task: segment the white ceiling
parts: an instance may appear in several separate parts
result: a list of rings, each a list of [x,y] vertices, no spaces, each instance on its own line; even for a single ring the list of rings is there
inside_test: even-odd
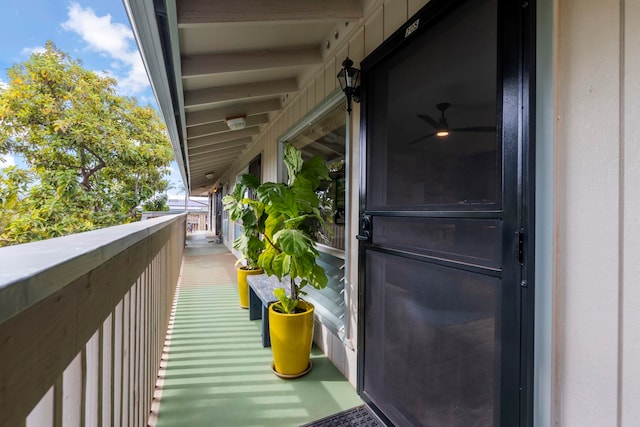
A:
[[[152,37],[147,37],[142,27],[152,7],[159,32],[164,54],[164,66],[169,87],[175,88],[163,111],[166,121],[176,120],[173,138],[173,147],[182,150],[184,171],[192,194],[205,194],[241,155],[283,107],[283,101],[288,93],[289,98],[321,68],[328,41],[333,41],[336,30],[348,28],[348,24],[363,17],[362,0],[218,0],[157,0],[143,8],[131,0],[125,0],[139,42],[145,53],[152,48],[143,49]],[[247,128],[232,132],[225,124],[225,117],[247,116]],[[147,52],[144,58],[148,69],[154,68]],[[154,31],[152,21],[147,28],[150,33]],[[156,87],[156,92],[169,89]]]

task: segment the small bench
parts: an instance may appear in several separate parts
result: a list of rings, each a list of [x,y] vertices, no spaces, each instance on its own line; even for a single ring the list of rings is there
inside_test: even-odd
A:
[[[262,343],[263,347],[270,347],[269,322],[269,318],[268,311],[269,305],[277,301],[277,299],[274,294],[274,290],[278,288],[283,288],[288,295],[290,292],[288,283],[284,283],[277,280],[275,276],[270,277],[265,274],[259,275],[251,275],[247,277],[249,285],[249,319],[252,320],[262,319]]]

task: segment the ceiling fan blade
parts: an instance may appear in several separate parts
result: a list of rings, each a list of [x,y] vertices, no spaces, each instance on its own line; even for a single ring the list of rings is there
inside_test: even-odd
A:
[[[439,128],[438,127],[438,122],[429,116],[424,114],[417,114],[417,117],[421,119],[430,125],[435,129]]]
[[[424,140],[434,136],[435,134],[436,133],[432,133],[428,134],[419,138],[409,142],[408,144],[410,145]]]
[[[456,128],[450,129],[450,131],[454,132],[496,132],[496,127],[486,126],[479,126],[477,127],[472,127]]]

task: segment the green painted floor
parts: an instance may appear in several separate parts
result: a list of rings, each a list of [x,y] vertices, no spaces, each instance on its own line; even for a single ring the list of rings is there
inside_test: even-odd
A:
[[[234,258],[223,245],[208,242],[205,233],[195,233],[188,236],[173,325],[169,332],[170,344],[168,358],[162,389],[157,421],[158,427],[181,426],[276,426],[280,427],[297,426],[363,404],[354,388],[318,349],[312,351],[313,368],[309,374],[296,380],[282,380],[271,372],[271,350],[261,346],[260,331],[260,320],[248,321],[248,310],[239,308],[235,281]]]

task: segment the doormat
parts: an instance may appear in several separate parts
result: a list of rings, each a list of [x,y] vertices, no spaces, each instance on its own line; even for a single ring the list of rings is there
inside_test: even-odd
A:
[[[373,412],[366,407],[366,405],[362,405],[357,407],[341,412],[307,424],[302,425],[301,427],[384,427],[384,425]]]

